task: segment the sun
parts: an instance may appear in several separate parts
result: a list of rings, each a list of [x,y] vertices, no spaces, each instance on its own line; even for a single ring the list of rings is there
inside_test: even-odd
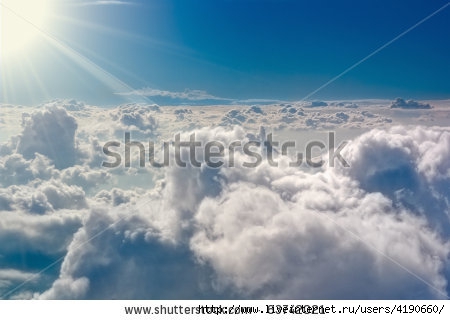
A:
[[[1,53],[3,58],[22,53],[32,44],[38,40],[42,39],[42,30],[48,21],[50,13],[50,0],[0,0]]]

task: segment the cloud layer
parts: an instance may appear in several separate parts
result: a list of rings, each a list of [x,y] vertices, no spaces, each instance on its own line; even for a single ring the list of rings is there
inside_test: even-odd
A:
[[[86,298],[111,299],[271,298],[282,299],[443,299],[449,295],[450,226],[449,222],[450,184],[450,132],[448,128],[411,125],[391,126],[387,117],[369,110],[331,106],[331,111],[286,104],[269,108],[257,106],[235,107],[211,111],[177,107],[168,110],[155,106],[126,105],[109,110],[101,110],[73,101],[57,102],[25,114],[20,135],[12,137],[2,145],[0,155],[0,262],[0,294],[7,298],[74,299]],[[101,167],[101,145],[109,139],[120,140],[125,131],[132,131],[134,139],[158,139],[177,127],[184,141],[194,132],[198,141],[221,141],[225,146],[235,141],[245,142],[264,138],[264,133],[248,129],[275,118],[282,125],[302,123],[310,128],[325,128],[330,125],[341,128],[359,118],[362,123],[379,127],[355,136],[341,153],[351,167],[327,166],[314,170],[289,167],[290,157],[275,152],[279,166],[272,166],[265,158],[257,168],[247,168],[241,165],[248,157],[239,147],[234,150],[235,167],[209,168],[204,162],[200,167],[130,168],[121,167],[111,170]],[[200,111],[205,119],[212,116],[223,126],[201,126]],[[38,275],[39,271],[60,258],[60,263]],[[223,158],[229,165],[230,150],[225,147]],[[189,159],[189,148],[183,148],[182,159]],[[25,266],[18,263],[20,255],[27,257]],[[18,284],[31,279],[24,287],[17,288]],[[167,126],[167,119],[177,119]],[[199,149],[198,160],[204,156]]]

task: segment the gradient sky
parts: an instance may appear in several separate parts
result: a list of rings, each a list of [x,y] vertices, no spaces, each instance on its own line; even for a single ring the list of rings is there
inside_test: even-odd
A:
[[[42,29],[49,38],[43,36],[25,51],[12,58],[1,58],[1,102],[35,104],[54,98],[72,98],[102,105],[115,104],[134,97],[114,94],[144,88],[180,92],[186,89],[203,90],[214,96],[233,99],[268,99],[299,100],[326,82],[438,9],[445,5],[447,1],[403,1],[369,0],[365,1],[241,0],[190,0],[76,1],[61,0],[51,2],[51,16]],[[435,99],[450,98],[450,5],[437,14],[310,98],[315,99],[392,98]]]

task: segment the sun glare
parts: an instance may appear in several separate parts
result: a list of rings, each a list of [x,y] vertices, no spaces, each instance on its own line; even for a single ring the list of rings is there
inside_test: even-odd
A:
[[[40,34],[48,19],[50,10],[50,0],[0,0],[1,36],[1,51],[3,58],[20,53],[41,38]]]

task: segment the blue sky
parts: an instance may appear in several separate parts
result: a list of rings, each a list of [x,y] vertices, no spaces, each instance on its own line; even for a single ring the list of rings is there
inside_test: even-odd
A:
[[[53,98],[73,98],[96,104],[106,105],[139,98],[114,94],[144,88],[175,92],[189,90],[202,90],[213,96],[232,99],[266,99],[299,100],[326,82],[444,5],[448,1],[355,1],[223,0],[79,1],[59,0],[51,3],[51,15],[42,29],[52,40],[41,38],[15,57],[2,59],[2,102],[36,104]],[[311,99],[395,98],[432,99],[450,98],[450,62],[450,10],[449,6],[315,95]],[[158,102],[158,97],[152,96],[148,100]],[[56,48],[55,41],[66,49]]]

